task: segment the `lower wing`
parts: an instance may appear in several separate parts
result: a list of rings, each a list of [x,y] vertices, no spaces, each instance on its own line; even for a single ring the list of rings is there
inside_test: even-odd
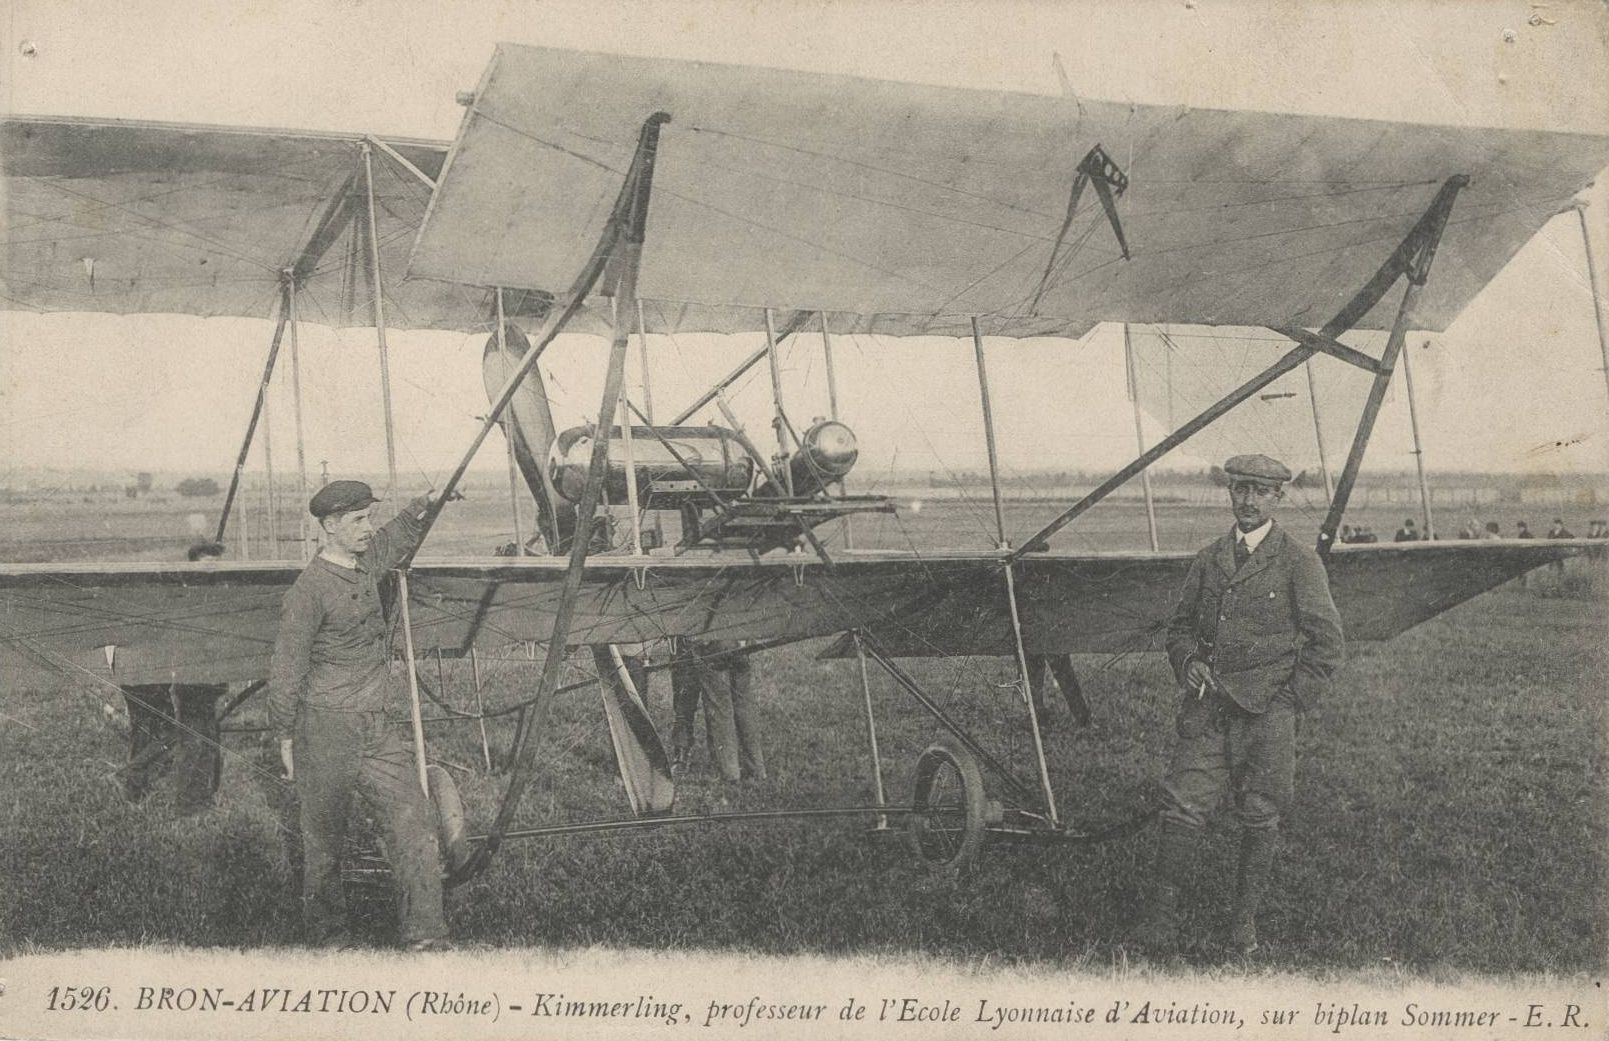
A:
[[[1013,653],[1001,560],[997,556],[866,553],[839,557],[833,566],[792,558],[734,561],[686,556],[655,561],[648,569],[614,557],[588,561],[570,641],[574,644],[636,643],[671,636],[766,640],[804,639],[864,628],[874,633],[887,653],[906,656],[1001,655]],[[49,689],[68,679],[122,685],[175,682],[212,683],[262,678],[268,671],[281,597],[301,569],[293,564],[0,565],[0,673],[10,691]],[[1026,649],[1031,653],[1114,653],[1155,649],[1191,554],[1046,554],[1021,560],[1017,580]],[[1431,542],[1337,547],[1329,562],[1332,589],[1350,640],[1383,640],[1529,570],[1602,547],[1579,541]],[[422,653],[462,654],[470,649],[546,640],[558,605],[565,561],[544,558],[415,562],[411,577],[415,647]]]

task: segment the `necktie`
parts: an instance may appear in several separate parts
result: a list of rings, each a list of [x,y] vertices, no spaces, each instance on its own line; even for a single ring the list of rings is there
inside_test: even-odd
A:
[[[1251,551],[1248,547],[1244,539],[1236,538],[1234,548],[1234,558],[1237,569],[1245,564],[1251,555]]]

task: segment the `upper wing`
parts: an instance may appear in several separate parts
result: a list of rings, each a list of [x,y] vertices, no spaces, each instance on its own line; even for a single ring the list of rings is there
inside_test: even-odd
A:
[[[588,562],[571,637],[575,644],[629,643],[667,636],[705,636],[731,639],[808,638],[864,627],[892,654],[921,656],[1013,654],[999,560],[964,556],[923,558],[869,554],[839,561],[831,570],[816,562],[764,561],[731,564],[683,557],[654,562],[639,589],[632,565],[605,557]],[[67,679],[106,685],[244,680],[267,675],[280,598],[300,569],[294,565],[207,564],[11,565],[0,568],[0,672],[13,690],[52,688]],[[1045,555],[1022,561],[1021,605],[1028,652],[1120,652],[1153,649],[1188,564],[1189,554]],[[1588,547],[1576,542],[1422,543],[1338,547],[1329,564],[1333,591],[1350,640],[1385,639],[1520,573]],[[566,564],[561,560],[527,559],[511,561],[419,561],[411,572],[416,649],[459,651],[549,637]]]
[[[639,286],[650,331],[736,331],[762,328],[761,307],[829,312],[834,328],[893,333],[968,335],[971,314],[993,335],[1079,335],[1098,321],[1320,326],[1377,270],[1452,175],[1469,175],[1438,250],[1442,260],[1416,314],[1423,328],[1442,330],[1537,230],[1609,162],[1609,137],[1093,102],[746,67],[501,45],[462,124],[411,261],[417,274],[556,292],[568,284],[598,240],[646,119],[661,109],[673,117],[660,133]],[[1094,189],[1085,190],[1070,226],[1068,208],[1079,162],[1098,144],[1128,176],[1116,208],[1133,258],[1124,262]],[[1363,317],[1357,328],[1389,328],[1394,300]]]
[[[17,116],[0,120],[0,167],[4,174],[4,258],[0,268],[0,300],[10,309],[28,310],[270,317],[276,305],[283,275],[292,271],[297,284],[299,318],[333,326],[373,325],[373,284],[367,238],[368,200],[361,135],[119,121]],[[444,162],[444,144],[399,140],[371,148],[376,226],[387,325],[398,328],[485,329],[488,311],[486,293],[453,283],[405,278],[407,254],[431,194],[430,185]]]

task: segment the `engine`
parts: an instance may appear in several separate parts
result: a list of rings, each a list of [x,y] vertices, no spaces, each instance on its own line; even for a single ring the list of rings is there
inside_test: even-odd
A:
[[[688,503],[710,503],[710,491],[724,498],[746,495],[754,480],[755,466],[731,430],[713,426],[649,427],[633,425],[631,432],[639,503],[643,508],[674,509]],[[566,500],[574,504],[581,500],[590,466],[594,437],[593,427],[575,427],[559,433],[550,452],[549,468],[555,489]],[[608,502],[619,504],[627,501],[627,466],[622,428],[613,426],[610,430],[603,493]]]
[[[768,496],[775,494],[762,479],[757,483],[758,469],[734,432],[719,426],[631,427],[631,435],[639,504],[646,509],[678,509],[685,505],[712,505],[711,492],[725,500],[753,494]],[[849,473],[858,458],[858,442],[849,427],[839,421],[817,419],[802,435],[800,448],[788,461],[794,496],[812,496]],[[578,503],[583,495],[593,447],[593,428],[573,427],[557,435],[549,455],[549,472],[555,489],[567,502]],[[606,501],[617,504],[627,501],[627,472],[623,430],[614,426],[609,432],[603,493]]]

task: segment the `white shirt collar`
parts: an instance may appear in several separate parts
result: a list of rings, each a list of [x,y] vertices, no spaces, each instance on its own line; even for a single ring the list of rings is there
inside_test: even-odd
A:
[[[1273,521],[1271,517],[1258,527],[1248,532],[1243,532],[1236,526],[1235,531],[1237,540],[1246,546],[1248,552],[1255,552],[1260,544],[1272,529]]]
[[[351,558],[349,562],[337,559],[331,555],[328,547],[322,547],[316,555],[330,565],[341,568],[348,571],[353,571],[357,570],[357,562],[355,558]]]

